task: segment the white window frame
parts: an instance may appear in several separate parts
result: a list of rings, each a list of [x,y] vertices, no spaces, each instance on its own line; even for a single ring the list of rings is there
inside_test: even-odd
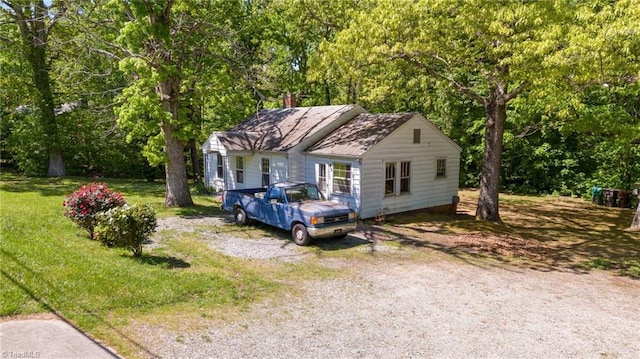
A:
[[[352,165],[349,163],[338,162],[334,162],[332,168],[333,166],[332,181],[332,193],[334,194],[351,195],[352,191]],[[336,176],[337,171],[336,166],[345,166],[344,170],[345,172],[344,177],[340,177]],[[338,183],[335,182],[338,180],[343,180],[346,182],[345,187],[347,187],[348,192],[343,191],[339,189],[342,186]]]
[[[217,152],[216,155],[216,177],[219,178],[223,178],[224,176],[224,169],[223,158],[221,154],[222,153]]]
[[[413,130],[413,144],[420,144],[421,142],[421,129],[418,128]]]
[[[244,183],[244,174],[245,164],[244,157],[240,156],[236,156],[236,182],[239,183]]]
[[[327,167],[328,167],[326,163],[318,163],[317,182],[318,188],[322,191],[326,193],[328,192],[328,184],[327,177],[328,179],[327,172]]]
[[[270,158],[265,157],[261,157],[261,176],[262,186],[264,187],[268,187],[271,183]],[[265,183],[265,179],[267,179],[267,183]]]
[[[399,193],[402,194],[411,193],[411,161],[401,161],[400,164],[400,170],[399,177],[400,175],[399,186]],[[403,181],[407,181],[406,190],[403,190]]]
[[[396,186],[397,166],[397,162],[385,162],[385,171],[384,194],[386,196],[392,196],[396,195]],[[389,191],[389,187],[391,187],[391,191]]]

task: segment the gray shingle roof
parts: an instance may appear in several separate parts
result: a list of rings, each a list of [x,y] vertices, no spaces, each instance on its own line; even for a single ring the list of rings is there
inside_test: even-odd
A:
[[[260,138],[260,134],[253,132],[217,132],[216,135],[218,139],[225,148],[229,151],[237,151],[250,150],[254,148],[255,144]]]
[[[234,127],[229,131],[220,134],[235,133],[229,141],[234,145],[233,149],[224,144],[227,149],[240,150],[279,151],[286,151],[302,142],[346,112],[352,109],[355,105],[341,105],[339,106],[326,106],[283,108],[279,109],[263,110]],[[247,134],[246,138],[242,138],[242,134]],[[251,143],[252,147],[243,147]],[[242,148],[237,148],[236,145],[241,146]]]
[[[364,113],[357,116],[306,150],[307,153],[326,155],[349,156],[357,157],[361,156],[368,150],[417,114],[413,113],[375,114]]]

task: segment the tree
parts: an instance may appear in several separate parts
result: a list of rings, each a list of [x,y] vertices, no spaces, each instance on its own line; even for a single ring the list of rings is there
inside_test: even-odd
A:
[[[261,13],[264,30],[260,37],[260,59],[265,64],[261,84],[267,93],[276,98],[276,106],[280,105],[282,95],[287,93],[296,94],[300,103],[315,105],[330,105],[338,98],[340,90],[332,81],[329,71],[316,71],[312,74],[310,66],[312,56],[323,41],[333,41],[338,31],[346,27],[355,11],[369,8],[371,1],[334,0],[330,1],[286,0],[268,1],[265,10]]]
[[[254,2],[234,1],[214,1],[177,0],[131,2],[109,1],[106,5],[90,13],[99,14],[88,26],[106,25],[117,29],[117,37],[101,36],[96,51],[118,60],[122,71],[132,76],[133,82],[120,93],[117,111],[118,123],[129,131],[129,139],[146,138],[144,154],[152,165],[164,163],[167,188],[165,203],[169,206],[189,206],[193,204],[188,187],[184,147],[194,147],[195,141],[201,138],[204,126],[203,116],[209,114],[207,108],[209,100],[205,101],[204,97],[214,97],[209,89],[218,86],[218,82],[229,85],[229,78],[238,75],[239,82],[251,81],[253,74],[247,74],[253,64],[243,61],[251,55],[245,51],[256,39],[243,37],[247,32],[236,27],[252,20]],[[85,32],[92,33],[90,28]],[[88,42],[96,41],[92,38]]]
[[[44,130],[41,142],[45,144],[48,160],[47,175],[57,177],[66,175],[66,170],[63,158],[63,149],[60,143],[60,135],[55,112],[56,103],[52,85],[49,52],[50,37],[57,24],[66,11],[65,1],[57,1],[53,4],[47,5],[47,1],[17,1],[1,0],[0,5],[0,10],[11,18],[20,30],[20,40],[25,57],[31,67],[32,84],[37,91],[37,106]]]
[[[639,201],[637,209],[630,228],[636,230],[640,230],[640,201]]]
[[[402,71],[393,71],[394,67],[407,69],[417,75],[411,84],[433,94],[444,86],[465,96],[484,109],[484,146],[479,185],[480,189],[476,217],[499,222],[499,194],[504,137],[510,103],[526,94],[528,99],[555,98],[555,102],[561,102],[578,90],[564,84],[582,84],[593,79],[584,63],[592,60],[575,51],[568,58],[566,49],[577,49],[579,40],[589,41],[588,37],[568,31],[569,24],[575,23],[578,16],[586,16],[578,11],[597,13],[603,9],[608,10],[608,5],[585,3],[576,4],[570,1],[542,2],[475,0],[423,0],[400,2],[389,0],[381,0],[373,10],[359,13],[348,28],[338,33],[335,43],[325,43],[321,48],[324,62],[340,69],[344,79],[360,78],[362,82],[358,97],[390,96],[389,84],[403,78]],[[635,33],[627,11],[637,6],[637,0],[616,2],[613,17],[624,23],[620,35]],[[608,66],[628,60],[627,56],[606,64]]]

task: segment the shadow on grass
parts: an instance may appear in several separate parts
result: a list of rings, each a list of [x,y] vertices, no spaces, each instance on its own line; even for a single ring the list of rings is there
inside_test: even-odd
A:
[[[195,218],[211,216],[221,216],[227,213],[218,207],[214,206],[208,206],[195,204],[194,206],[188,207],[179,208],[175,209],[177,215],[181,217],[187,217],[185,218],[195,217]]]
[[[191,267],[191,264],[181,259],[171,256],[158,256],[154,255],[142,254],[142,256],[138,257],[123,254],[122,257],[126,257],[132,260],[141,264],[149,265],[158,266],[168,269],[187,268]]]
[[[371,245],[372,242],[360,238],[356,236],[348,235],[343,238],[336,237],[330,238],[321,238],[313,239],[309,245],[309,247],[314,247],[324,251],[334,251],[347,249],[365,245]],[[254,221],[249,225],[244,228],[252,228],[264,232],[266,236],[282,240],[287,242],[282,246],[295,245],[291,237],[291,232],[283,229],[259,222]],[[233,223],[233,218],[230,217],[226,219],[228,223]]]
[[[403,245],[436,250],[461,258],[487,257],[506,263],[519,265],[543,271],[570,271],[582,273],[594,268],[608,270],[617,274],[636,278],[640,278],[640,233],[627,230],[635,213],[633,209],[614,208],[594,205],[583,200],[571,198],[517,197],[504,196],[508,199],[503,201],[500,208],[503,223],[477,221],[471,214],[475,212],[475,203],[467,198],[457,216],[436,215],[420,212],[391,216],[388,223],[381,225],[369,224],[369,230],[380,238],[396,241]]]
[[[312,241],[312,245],[324,251],[335,251],[348,249],[372,244],[371,241],[354,236],[348,235],[343,238],[335,238],[317,239]]]

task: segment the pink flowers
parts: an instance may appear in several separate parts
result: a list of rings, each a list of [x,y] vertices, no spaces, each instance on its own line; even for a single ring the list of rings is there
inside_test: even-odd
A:
[[[73,193],[65,197],[63,204],[65,210],[64,215],[89,232],[90,237],[94,239],[94,229],[97,223],[95,216],[99,213],[107,211],[112,208],[125,206],[126,202],[120,193],[112,192],[105,183],[91,183],[84,185]]]

